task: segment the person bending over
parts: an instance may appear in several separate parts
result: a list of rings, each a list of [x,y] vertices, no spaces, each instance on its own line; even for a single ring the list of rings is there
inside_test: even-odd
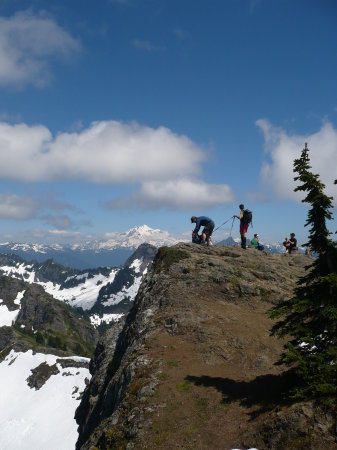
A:
[[[200,227],[203,226],[201,244],[206,244],[206,242],[208,246],[211,245],[211,239],[210,239],[213,232],[215,226],[214,221],[209,218],[205,216],[195,217],[197,216],[192,216],[191,219],[191,223],[195,223],[195,227],[192,233],[192,237],[196,237],[198,234]]]

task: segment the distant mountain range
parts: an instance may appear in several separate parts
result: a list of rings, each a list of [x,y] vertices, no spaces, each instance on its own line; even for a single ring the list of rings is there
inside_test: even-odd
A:
[[[0,253],[5,254],[15,254],[26,260],[35,260],[40,263],[45,261],[51,259],[60,264],[78,269],[94,268],[101,267],[114,267],[122,265],[134,252],[141,244],[146,243],[158,247],[165,245],[171,246],[179,241],[177,238],[171,236],[168,232],[150,228],[146,225],[135,227],[121,233],[114,232],[109,234],[108,239],[104,240],[93,240],[78,244],[67,245],[63,246],[59,244],[51,245],[20,243],[0,243]]]
[[[76,243],[69,245],[63,245],[58,244],[50,245],[22,243],[0,243],[0,254],[14,254],[26,260],[34,260],[39,263],[52,259],[57,263],[80,270],[89,268],[108,267],[117,267],[123,265],[125,262],[141,244],[146,243],[157,247],[174,245],[182,240],[170,235],[167,231],[163,231],[159,229],[153,229],[144,224],[143,226],[135,227],[121,233],[114,232],[109,234],[107,239],[103,240],[91,240],[80,244]],[[284,250],[281,243],[264,243],[266,250],[272,253],[282,253]],[[231,236],[226,239],[216,243],[215,245],[240,245],[240,238],[233,239]]]
[[[80,308],[93,325],[98,326],[103,322],[109,323],[117,319],[129,310],[136,295],[142,278],[147,271],[148,265],[152,262],[157,250],[154,246],[147,244],[142,244],[127,260],[123,266],[117,267],[103,267],[83,270],[66,267],[50,259],[41,263],[34,261],[27,262],[19,256],[10,254],[0,254],[0,274],[26,282],[40,285],[48,294],[72,307]]]

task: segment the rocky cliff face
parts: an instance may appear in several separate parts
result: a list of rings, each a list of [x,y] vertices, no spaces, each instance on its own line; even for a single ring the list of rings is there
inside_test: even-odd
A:
[[[1,306],[4,310],[1,315],[0,340],[0,353],[5,350],[5,356],[8,350],[14,348],[18,351],[31,349],[44,352],[47,350],[65,355],[72,354],[87,356],[91,356],[98,338],[98,332],[87,322],[66,305],[45,292],[41,286],[5,276],[0,276],[0,288]],[[5,321],[7,315],[9,320]]]
[[[252,249],[203,247],[186,244],[180,244],[174,247],[160,249],[151,270],[144,278],[133,307],[118,338],[110,333],[100,343],[91,362],[92,379],[75,414],[80,430],[76,449],[162,449],[175,448],[198,449],[206,448],[219,449],[245,448],[272,449],[336,449],[333,418],[310,403],[286,404],[281,397],[291,380],[285,368],[276,364],[282,352],[283,342],[269,335],[272,323],[265,312],[278,301],[291,295],[298,279],[310,262],[304,255],[267,255]]]
[[[0,384],[2,388],[0,398],[0,449],[26,449],[47,448],[51,450],[73,450],[78,436],[74,413],[79,403],[83,391],[90,378],[88,357],[92,356],[98,337],[98,332],[89,322],[80,317],[76,311],[46,293],[40,285],[28,283],[22,280],[0,275]]]

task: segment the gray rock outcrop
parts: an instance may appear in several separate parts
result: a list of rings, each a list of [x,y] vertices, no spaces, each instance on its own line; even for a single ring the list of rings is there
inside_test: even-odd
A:
[[[309,402],[292,406],[283,402],[282,393],[292,379],[287,369],[276,364],[282,352],[284,343],[269,334],[273,323],[266,312],[279,301],[292,295],[298,278],[303,275],[310,260],[302,255],[267,255],[252,249],[203,247],[184,243],[173,247],[160,249],[151,270],[144,278],[134,304],[116,341],[117,329],[98,345],[91,366],[93,378],[75,415],[80,429],[77,450],[121,448],[125,449],[210,448],[214,449],[255,447],[262,450],[283,448],[284,441],[289,448],[319,450],[336,448],[332,417]]]

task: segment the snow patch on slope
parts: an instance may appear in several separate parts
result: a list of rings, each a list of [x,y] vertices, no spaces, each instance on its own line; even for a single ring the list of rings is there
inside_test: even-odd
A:
[[[1,270],[3,271],[5,275],[20,278],[18,277],[23,277],[26,282],[30,283],[34,283],[35,279],[35,272],[30,270],[33,267],[24,263],[19,264],[18,262],[15,266],[1,266]]]
[[[140,268],[143,261],[143,258],[139,259],[135,259],[129,267],[133,269],[134,269],[135,273],[140,273]]]
[[[60,285],[49,282],[38,282],[45,290],[48,293],[58,300],[66,302],[75,307],[81,307],[85,310],[91,309],[97,300],[99,292],[103,285],[103,284],[112,283],[118,270],[112,269],[108,277],[101,274],[97,274],[90,278],[89,277],[83,278],[83,276],[77,276],[84,280],[77,286],[65,289],[61,289]]]
[[[92,325],[96,327],[103,323],[107,323],[108,324],[112,322],[118,322],[120,318],[124,316],[124,314],[120,314],[116,313],[115,314],[111,313],[113,314],[104,314],[101,316],[97,315],[99,314],[94,314],[90,316],[90,321]]]
[[[21,301],[24,295],[25,291],[25,290],[22,291],[17,293],[17,296],[14,301],[15,304],[20,306],[21,308]]]
[[[12,325],[16,320],[18,315],[21,308],[21,301],[24,295],[25,291],[25,290],[21,292],[18,292],[16,298],[14,299],[14,303],[19,306],[19,308],[15,310],[12,311],[8,309],[6,305],[1,305],[2,301],[4,300],[0,299],[0,327],[5,326],[12,326]]]
[[[117,305],[119,303],[126,298],[129,298],[131,302],[132,301],[134,300],[137,294],[143,277],[147,272],[147,267],[139,277],[135,277],[134,280],[133,284],[127,287],[122,288],[119,292],[115,294],[111,294],[106,300],[102,302],[102,305],[107,306]]]
[[[5,326],[12,326],[12,323],[16,321],[20,309],[19,309],[12,311],[9,310],[6,305],[2,305],[0,304],[0,327]],[[0,299],[0,303],[4,301]]]
[[[85,388],[85,379],[90,377],[89,370],[85,368],[68,367],[64,368],[57,364],[60,373],[51,376],[39,390],[31,389],[27,383],[27,379],[31,374],[31,369],[35,368],[44,362],[50,365],[55,365],[57,359],[70,359],[89,362],[87,358],[74,357],[68,358],[60,358],[53,355],[34,353],[30,350],[24,353],[16,353],[13,349],[0,365],[0,383],[2,387],[0,399],[0,449],[13,450],[38,450],[42,449],[55,450],[74,450],[76,441],[78,436],[76,423],[74,417],[75,411],[80,402],[79,395]]]

